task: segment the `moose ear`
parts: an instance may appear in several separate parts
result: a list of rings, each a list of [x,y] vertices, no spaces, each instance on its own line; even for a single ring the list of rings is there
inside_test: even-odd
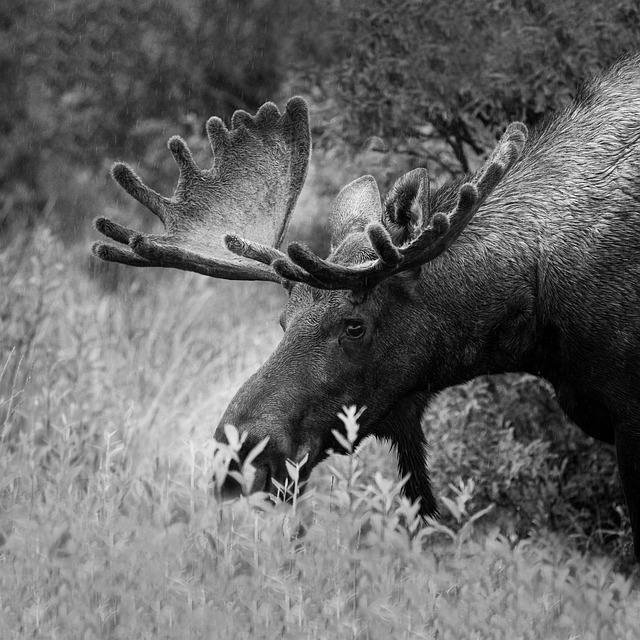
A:
[[[363,232],[370,222],[380,222],[382,218],[381,198],[376,181],[371,175],[365,175],[351,182],[340,191],[333,203],[330,220],[332,232],[331,248],[332,252],[344,239],[348,235],[355,232]]]
[[[384,223],[395,245],[400,246],[413,239],[428,222],[430,215],[429,207],[430,191],[430,185],[428,171],[424,168],[417,168],[399,178],[394,184],[387,195],[384,202]]]

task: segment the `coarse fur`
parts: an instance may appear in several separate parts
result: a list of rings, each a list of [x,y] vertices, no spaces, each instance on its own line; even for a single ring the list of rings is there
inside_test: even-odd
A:
[[[307,474],[336,445],[330,430],[340,426],[336,416],[343,405],[367,406],[361,418],[361,438],[370,435],[389,439],[397,449],[401,473],[412,473],[405,493],[422,501],[422,512],[434,515],[436,503],[429,484],[421,419],[422,411],[434,393],[486,373],[527,372],[546,378],[554,387],[563,410],[589,435],[616,445],[620,471],[632,523],[636,556],[640,551],[640,60],[636,55],[619,61],[607,74],[587,85],[572,104],[532,135],[520,159],[492,193],[454,244],[440,257],[411,272],[392,276],[358,299],[348,292],[322,291],[301,283],[293,286],[283,320],[285,337],[264,366],[244,384],[222,419],[250,432],[247,448],[269,435],[270,440],[257,488],[268,488],[270,478],[283,479],[285,459],[299,460],[308,454]],[[344,265],[375,257],[360,223],[356,232],[343,238],[328,260]],[[446,185],[429,196],[429,211],[447,211],[456,202],[458,183]],[[356,341],[346,338],[345,327],[352,319],[365,324],[365,339]],[[397,219],[410,226],[413,218],[404,203],[405,213]],[[399,190],[394,197],[411,203],[405,191]],[[395,238],[402,238],[396,221]]]
[[[123,246],[96,244],[93,252],[100,258],[137,266],[168,266],[222,278],[268,280],[284,284],[290,296],[281,318],[285,336],[267,362],[239,389],[221,420],[214,437],[225,441],[225,425],[231,423],[247,436],[240,457],[265,438],[269,440],[256,462],[254,490],[274,490],[272,480],[287,480],[286,460],[305,461],[300,477],[303,483],[330,449],[340,449],[332,431],[343,427],[337,415],[344,406],[366,407],[360,418],[359,439],[369,436],[389,439],[397,451],[400,474],[411,474],[404,489],[409,498],[419,500],[422,515],[434,515],[438,510],[429,479],[421,414],[436,392],[484,374],[525,371],[545,378],[553,385],[563,410],[589,435],[615,445],[632,526],[636,559],[640,552],[640,55],[620,59],[608,72],[585,86],[571,105],[528,137],[524,125],[512,123],[483,167],[476,174],[431,192],[426,169],[416,169],[398,180],[382,203],[375,180],[367,175],[344,187],[331,212],[332,249],[326,262],[298,243],[289,244],[286,255],[278,250],[306,174],[311,142],[307,106],[301,98],[291,98],[283,115],[269,102],[254,115],[235,113],[229,132],[220,120],[211,118],[207,128],[216,161],[206,172],[196,166],[185,143],[174,137],[169,144],[181,174],[173,198],[164,198],[143,184],[127,165],[115,165],[112,176],[166,225],[163,237],[142,234],[100,217],[97,229]]]

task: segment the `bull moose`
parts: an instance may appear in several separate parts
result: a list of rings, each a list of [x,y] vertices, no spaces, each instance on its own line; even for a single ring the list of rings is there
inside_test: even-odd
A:
[[[431,191],[427,169],[417,168],[398,179],[382,202],[375,180],[367,175],[348,184],[337,196],[330,212],[331,252],[326,260],[296,241],[279,250],[307,172],[311,144],[307,104],[299,97],[290,99],[283,114],[270,102],[253,115],[237,110],[228,129],[218,117],[209,118],[206,128],[215,159],[210,170],[199,169],[184,141],[176,135],[167,144],[179,168],[178,184],[171,199],[150,190],[126,164],[116,163],[111,172],[117,183],[164,222],[165,235],[146,235],[99,217],[95,228],[121,245],[94,243],[93,253],[101,259],[141,267],[173,267],[217,278],[270,281],[282,284],[290,295],[280,320],[285,336],[265,364],[241,386],[221,420],[215,437],[224,441],[223,426],[229,422],[248,435],[240,457],[268,435],[268,444],[257,460],[253,490],[272,490],[272,480],[285,481],[287,460],[309,460],[302,470],[303,481],[336,443],[331,430],[341,427],[337,415],[343,405],[364,406],[359,435],[389,439],[397,452],[400,474],[410,476],[403,490],[410,499],[419,500],[422,515],[438,512],[429,479],[421,415],[435,393],[483,374],[527,372],[549,380],[565,413],[593,438],[614,444],[631,522],[636,560],[640,559],[640,56],[627,56],[581,89],[572,104],[529,134],[523,123],[510,124],[486,163],[474,174]]]

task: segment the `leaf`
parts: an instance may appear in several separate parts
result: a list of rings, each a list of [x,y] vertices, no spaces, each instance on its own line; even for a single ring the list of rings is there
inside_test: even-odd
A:
[[[333,429],[332,433],[345,452],[352,453],[353,447],[351,443],[337,430]]]
[[[358,410],[355,404],[349,407],[343,406],[342,409],[342,413],[339,413],[338,416],[345,426],[347,434],[347,439],[351,444],[352,446],[348,448],[350,452],[353,448],[353,444],[357,441],[357,436],[359,429],[358,420],[367,407],[363,406]]]
[[[269,440],[269,436],[264,437],[248,454],[245,460],[245,464],[252,464],[255,459],[256,459],[258,455],[263,452]]]
[[[234,425],[228,424],[224,424],[224,431],[228,444],[234,451],[238,451],[240,448],[240,438],[238,429]]]
[[[297,483],[299,479],[299,469],[298,465],[287,459],[285,462],[286,469],[289,476],[293,481],[295,483]]]
[[[462,513],[459,508],[456,502],[450,499],[443,495],[441,498],[442,503],[446,506],[450,513],[451,513],[458,523],[462,520]]]
[[[480,518],[494,509],[495,505],[493,502],[492,504],[491,504],[485,508],[475,513],[469,518],[468,523],[472,523],[476,521]]]

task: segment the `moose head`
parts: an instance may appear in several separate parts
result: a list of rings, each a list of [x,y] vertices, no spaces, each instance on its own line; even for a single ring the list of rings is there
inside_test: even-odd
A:
[[[438,258],[448,250],[521,154],[527,135],[524,125],[512,123],[483,167],[468,181],[447,186],[432,195],[427,169],[417,169],[399,178],[382,203],[375,180],[368,175],[351,182],[339,193],[330,212],[331,252],[324,260],[300,243],[290,243],[285,254],[279,249],[306,176],[311,146],[307,104],[300,98],[292,98],[281,115],[274,103],[264,104],[254,117],[240,110],[234,114],[229,131],[218,117],[210,118],[206,128],[214,156],[212,169],[199,169],[181,137],[171,137],[168,145],[180,172],[173,198],[165,198],[147,187],[127,165],[119,163],[112,168],[113,179],[164,223],[165,235],[146,235],[101,217],[96,220],[96,229],[122,246],[95,242],[92,252],[101,259],[142,267],[173,267],[217,278],[274,281],[284,286],[290,295],[280,320],[285,335],[270,359],[239,389],[222,418],[214,437],[224,441],[224,425],[231,424],[247,435],[240,458],[266,437],[267,446],[257,460],[253,490],[274,491],[274,480],[285,483],[287,461],[307,461],[301,470],[303,482],[330,449],[341,448],[331,433],[342,426],[337,416],[343,406],[365,407],[360,420],[359,440],[370,435],[390,440],[397,452],[400,474],[410,474],[404,489],[409,498],[421,501],[420,510],[425,516],[437,511],[429,480],[421,415],[431,395],[458,380],[461,368],[483,368],[483,356],[472,353],[475,321],[471,303],[467,304],[467,322],[460,323],[456,315],[466,311],[451,303],[462,291],[463,270],[445,281]],[[463,358],[453,356],[456,341],[470,344],[460,349]],[[506,316],[512,308],[504,300]]]
[[[306,175],[311,145],[307,108],[302,98],[292,98],[282,116],[273,104],[265,104],[254,117],[237,111],[228,130],[218,118],[209,119],[207,130],[216,161],[210,171],[197,168],[183,140],[174,136],[168,144],[181,172],[174,196],[166,199],[145,186],[127,165],[115,164],[112,175],[127,192],[157,215],[167,228],[164,236],[146,236],[102,218],[96,221],[97,229],[123,246],[95,243],[93,251],[100,258],[137,266],[172,267],[221,278],[280,282],[290,293],[281,321],[285,336],[270,358],[239,390],[223,416],[215,437],[224,441],[224,426],[230,422],[246,435],[240,458],[260,442],[269,441],[256,462],[254,490],[268,490],[286,478],[286,461],[308,461],[302,470],[302,482],[330,448],[340,450],[331,433],[342,426],[337,415],[345,404],[366,408],[360,419],[359,439],[370,436],[388,439],[397,451],[400,474],[410,476],[403,489],[410,499],[419,500],[423,516],[437,512],[426,464],[426,443],[421,424],[421,413],[435,392],[483,374],[526,372],[545,378],[554,386],[560,406],[587,434],[614,445],[632,528],[636,561],[640,561],[640,336],[637,311],[640,306],[640,173],[640,54],[620,58],[606,73],[583,86],[574,101],[529,137],[523,124],[511,124],[486,162],[472,177],[431,190],[426,169],[416,169],[398,179],[382,202],[374,179],[366,175],[346,186],[338,195],[329,216],[332,235],[330,256],[324,260],[299,243],[291,243],[284,254],[279,248]]]

